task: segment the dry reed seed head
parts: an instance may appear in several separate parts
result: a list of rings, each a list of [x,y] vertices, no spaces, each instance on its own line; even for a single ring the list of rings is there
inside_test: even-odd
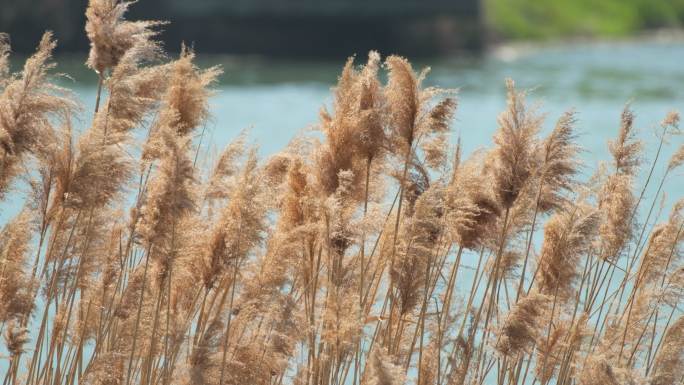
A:
[[[577,157],[580,150],[575,142],[576,136],[574,129],[576,122],[576,114],[573,109],[564,113],[558,120],[554,129],[548,137],[543,140],[540,147],[540,172],[541,193],[539,200],[539,209],[544,212],[559,208],[566,202],[565,195],[573,190],[575,183],[574,178],[578,170],[579,164]]]
[[[534,216],[535,208],[537,208],[537,218],[541,212],[541,208],[536,206],[538,189],[534,190],[538,187],[532,178],[529,183],[525,185],[518,195],[517,199],[510,208],[504,236],[512,241],[519,241],[524,237],[526,232],[530,230]],[[498,226],[500,230],[497,235],[500,239],[503,228],[503,217],[500,217]],[[494,239],[496,244],[501,241]],[[535,230],[537,223],[539,222],[535,222]],[[497,246],[491,245],[495,248]]]
[[[520,267],[524,251],[512,249],[503,250],[498,262],[497,279],[512,279],[517,278],[516,269]],[[486,267],[490,274],[494,275],[496,266],[496,261],[492,259],[488,263]]]
[[[266,230],[266,221],[267,207],[264,203],[263,198],[264,187],[260,183],[260,173],[257,167],[256,150],[252,149],[249,154],[237,183],[229,198],[229,202],[224,208],[220,218],[214,230],[215,237],[212,241],[217,242],[223,240],[224,246],[214,244],[212,252],[224,252],[221,256],[212,255],[211,259],[218,257],[224,268],[230,265],[237,269],[238,263],[248,257],[250,252],[260,245]]]
[[[81,208],[104,207],[116,199],[129,182],[133,171],[133,163],[130,155],[120,149],[129,139],[125,134],[113,132],[105,133],[103,125],[107,122],[106,116],[97,115],[93,123],[93,127],[81,137],[77,146],[77,151],[73,163],[66,166],[72,166],[72,173],[69,178],[68,189],[64,191],[65,197],[64,206],[72,208]]]
[[[214,167],[207,183],[207,187],[205,193],[205,197],[209,199],[220,199],[227,198],[237,182],[236,178],[239,172],[244,155],[246,151],[246,132],[243,131],[238,137],[225,147]]]
[[[76,228],[72,237],[73,246],[67,255],[77,261],[80,265],[73,274],[75,282],[83,295],[94,290],[102,284],[112,284],[107,280],[113,280],[115,273],[111,271],[112,265],[120,267],[119,253],[121,253],[121,235],[124,224],[113,218],[122,218],[124,213],[120,210],[106,207],[92,210],[87,221],[80,222],[84,224]]]
[[[264,347],[255,341],[235,346],[235,350],[227,361],[224,373],[224,384],[231,385],[251,384],[258,385],[269,385],[281,369],[275,361],[266,356],[267,352],[264,351]]]
[[[613,141],[609,141],[609,149],[612,155],[616,173],[619,173],[631,175],[635,174],[641,162],[641,153],[643,145],[641,141],[635,139],[636,135],[633,125],[634,119],[634,115],[628,103],[625,107],[621,115],[621,122],[617,138]]]
[[[420,373],[420,380],[416,385],[433,385],[437,384],[438,372],[439,368],[438,367],[439,359],[438,352],[439,348],[437,345],[436,340],[433,339],[425,349],[424,349],[422,362],[418,369]]]
[[[684,374],[684,316],[679,316],[675,322],[671,324],[665,332],[660,349],[656,355],[650,380],[650,384],[655,385],[664,385],[675,384],[683,378]]]
[[[147,60],[151,60],[159,56],[157,44],[147,41],[139,41],[124,54],[118,64],[113,68],[110,76],[106,81],[109,91],[106,107],[100,109],[97,114],[105,117],[106,131],[118,133],[126,133],[139,126],[143,123],[145,116],[159,101],[168,84],[168,71],[171,64],[164,64],[145,67],[141,64]]]
[[[273,315],[269,317],[271,330],[269,337],[269,350],[273,359],[277,360],[281,368],[286,368],[288,359],[296,353],[296,344],[305,338],[300,333],[305,324],[304,320],[296,300],[290,295],[279,294],[273,301]],[[352,330],[361,330],[359,326]]]
[[[585,204],[581,203],[575,206],[570,206],[554,214],[546,223],[544,230],[544,239],[539,260],[539,279],[536,284],[540,292],[552,296],[558,294],[559,298],[566,299],[573,295],[573,286],[578,274],[579,259],[589,248],[598,228],[599,218],[597,210]]]
[[[271,186],[277,187],[281,185],[286,181],[288,173],[292,163],[292,157],[286,154],[278,153],[268,158],[264,166],[264,175]]]
[[[419,144],[423,152],[426,166],[435,170],[439,170],[443,171],[446,165],[448,153],[448,142],[449,126],[454,115],[457,104],[455,97],[447,97],[439,101],[432,107],[427,106],[431,99],[440,95],[453,93],[454,91],[431,88],[423,90],[421,97],[423,101],[421,104],[426,111],[422,115],[418,124],[418,133],[424,140]]]
[[[543,118],[527,106],[525,99],[526,93],[517,91],[512,80],[507,78],[506,84],[508,92],[507,97],[507,109],[499,115],[498,120],[499,129],[493,138],[496,146],[491,159],[490,169],[495,181],[497,195],[503,207],[510,208],[514,203],[520,192],[528,182],[533,173],[536,166],[535,148],[537,147],[537,135]]]
[[[357,145],[361,154],[367,159],[373,159],[381,155],[387,139],[385,133],[385,118],[384,114],[385,102],[381,84],[377,77],[380,61],[380,55],[374,51],[370,51],[367,64],[360,70],[358,85],[360,88],[358,99],[359,111],[357,119],[358,131],[358,141]]]
[[[549,323],[551,330],[549,334],[546,330],[537,338],[537,353],[535,373],[537,377],[542,383],[546,383],[556,376],[557,372],[564,362],[567,354],[569,377],[575,378],[575,371],[576,361],[581,355],[579,351],[584,338],[592,334],[593,330],[588,330],[587,325],[588,315],[584,313],[573,318],[573,325],[570,320],[560,318],[554,323]]]
[[[682,257],[681,248],[684,243],[684,235],[682,229],[684,222],[684,218],[682,218],[682,201],[679,201],[674,207],[667,222],[657,225],[652,231],[637,273],[640,286],[648,285],[659,282],[665,276],[673,269],[677,266]]]
[[[330,139],[321,145],[317,152],[315,161],[316,163],[315,169],[317,182],[323,197],[329,197],[336,193],[340,188],[343,181],[340,178],[341,175],[351,175],[354,180],[353,187],[349,192],[348,198],[359,198],[361,190],[361,178],[362,174],[359,163],[355,161],[355,154],[348,150],[352,144],[352,136],[348,135],[343,141],[330,141]]]
[[[24,346],[30,339],[28,331],[29,330],[22,326],[16,321],[13,320],[5,325],[5,331],[4,335],[5,345],[10,357],[14,357],[20,354],[25,352]]]
[[[362,168],[358,161],[359,155],[359,124],[358,120],[360,91],[359,82],[359,75],[353,67],[353,56],[347,62],[339,78],[335,93],[335,99],[333,103],[334,110],[332,115],[324,107],[321,111],[321,129],[325,135],[326,141],[319,147],[316,159],[317,180],[325,196],[331,196],[340,186],[339,173],[346,171],[352,171],[355,178],[355,185],[360,185],[359,181],[362,174]],[[358,191],[352,192],[358,195]]]
[[[669,111],[665,118],[662,122],[661,125],[666,126],[670,126],[674,128],[678,128],[678,125],[680,121],[680,115],[678,111],[674,110],[670,111]]]
[[[632,362],[631,352],[635,352],[634,357],[638,358],[649,349],[648,342],[652,336],[651,317],[658,304],[655,291],[647,288],[635,291],[635,297],[627,311],[608,320],[607,327],[595,349],[596,352],[604,355],[614,367],[615,372],[619,379],[632,378],[635,374],[631,372],[632,363],[640,366],[641,362]]]
[[[443,134],[438,134],[426,140],[422,141],[420,145],[423,152],[425,165],[434,170],[442,170],[447,166],[448,146],[448,137]]]
[[[218,318],[214,318],[209,324],[206,330],[202,335],[200,340],[195,348],[189,358],[189,378],[188,385],[193,384],[210,384],[216,382],[215,380],[220,374],[220,363],[218,355],[223,340],[222,335],[224,328],[224,323]]]
[[[282,203],[281,212],[281,221],[285,227],[297,227],[306,223],[308,217],[307,203],[310,193],[310,188],[307,176],[308,170],[300,158],[295,158],[288,172],[287,179],[288,188]]]
[[[35,53],[27,59],[21,72],[10,77],[0,95],[0,153],[2,157],[0,164],[0,195],[4,194],[12,180],[19,170],[17,165],[28,154],[35,154],[43,152],[52,144],[54,136],[52,123],[56,121],[63,121],[68,118],[70,111],[77,109],[77,105],[72,99],[68,91],[51,83],[48,72],[55,66],[50,61],[52,51],[56,44],[50,32],[46,32],[43,36]]]
[[[26,271],[26,259],[31,248],[30,244],[33,232],[31,226],[32,212],[25,210],[4,226],[0,234],[0,320],[4,321],[29,315],[34,307],[30,289],[31,284]]]
[[[335,113],[344,116],[355,110],[358,96],[355,88],[358,81],[358,73],[354,67],[354,56],[348,58],[338,79],[338,83],[334,89],[334,93],[335,97],[333,101]]]
[[[433,185],[417,198],[412,215],[408,217],[408,209],[405,218],[400,228],[400,240],[397,248],[394,269],[391,273],[398,292],[399,308],[399,314],[406,314],[413,310],[423,296],[425,285],[426,268],[432,263],[436,253],[435,248],[441,238],[443,231],[443,221],[444,211],[443,206],[444,192],[441,186]]]
[[[600,255],[604,260],[615,261],[627,243],[631,239],[634,225],[632,215],[636,200],[632,192],[632,175],[618,173],[609,176],[601,188],[598,198],[598,208],[603,218],[599,227]]]
[[[389,124],[395,134],[390,137],[401,150],[401,152],[407,153],[415,140],[415,128],[420,106],[420,83],[418,78],[414,72],[410,63],[404,58],[397,56],[391,56],[386,59],[385,64],[389,71],[388,78],[388,82],[385,88],[385,96],[387,103],[389,118]]]
[[[457,106],[457,101],[455,97],[446,97],[440,101],[433,107],[429,111],[426,124],[428,132],[441,133],[445,133],[449,131],[450,127],[450,123],[455,113]],[[438,89],[429,89],[427,93],[431,98],[432,94],[437,95],[444,93],[454,93],[455,91],[442,90]]]
[[[455,174],[453,179],[447,190],[446,206],[447,210],[447,224],[451,230],[457,243],[463,247],[474,250],[480,247],[486,235],[494,232],[493,227],[496,223],[501,210],[490,184],[485,182],[485,176],[482,170],[483,165],[477,156],[466,161]]]
[[[175,120],[172,124],[180,135],[187,135],[202,124],[209,117],[208,104],[208,99],[211,94],[209,87],[213,85],[222,71],[219,66],[203,70],[198,69],[194,63],[195,53],[183,45],[180,56],[171,66],[171,71],[168,88],[164,97],[164,102],[167,108],[175,112]]]
[[[130,48],[140,42],[149,40],[156,36],[158,32],[153,29],[165,23],[157,21],[126,21],[123,16],[133,2],[117,0],[90,0],[86,12],[86,23],[85,30],[91,45],[89,56],[86,64],[102,76],[106,70],[115,67]]]
[[[611,364],[609,362],[603,355],[591,353],[589,356],[585,365],[583,365],[580,375],[578,379],[580,385],[620,385],[620,384]]]
[[[355,287],[354,282],[350,282],[350,284],[346,285],[338,290],[331,290],[322,317],[322,322],[328,326],[321,333],[321,339],[326,343],[334,347],[334,355],[340,355],[353,354],[356,346],[359,341],[363,327],[358,295],[353,295]]]
[[[535,376],[542,383],[548,383],[554,377],[562,359],[563,349],[566,345],[562,342],[567,332],[566,325],[561,324],[557,326],[552,325],[550,333],[543,333],[538,339],[536,349],[536,357]]]
[[[549,307],[550,297],[542,294],[536,291],[532,291],[527,296],[523,297],[518,301],[507,315],[497,334],[496,350],[505,355],[514,357],[521,353],[527,352],[534,344],[541,332],[541,327],[540,316],[545,313],[545,309]]]
[[[125,380],[124,365],[125,355],[120,352],[113,351],[103,353],[94,359],[90,365],[88,365],[83,376],[83,381],[84,385],[121,385]]]
[[[680,145],[680,146],[670,159],[669,163],[668,164],[668,171],[671,171],[679,167],[683,164],[684,164],[684,145]]]
[[[382,347],[377,347],[370,353],[370,373],[363,384],[366,385],[401,385],[405,383],[405,378],[404,371],[397,365],[393,363],[387,353],[383,349]]]
[[[174,132],[163,130],[162,134],[166,151],[163,155],[155,176],[151,181],[145,203],[142,209],[142,217],[140,227],[140,232],[147,243],[153,243],[173,236],[175,223],[194,210],[195,206],[194,177],[194,169],[192,161],[189,156],[191,142],[189,138],[175,136]]]

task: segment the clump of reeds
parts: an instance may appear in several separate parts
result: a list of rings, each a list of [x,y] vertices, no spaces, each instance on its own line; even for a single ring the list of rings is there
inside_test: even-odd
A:
[[[350,58],[342,69],[331,106],[320,111],[320,137],[299,137],[283,151],[262,162],[243,133],[222,152],[212,170],[202,170],[197,161],[218,68],[199,69],[192,51],[182,46],[179,58],[170,61],[155,40],[160,22],[125,20],[130,1],[90,0],[86,13],[91,50],[87,63],[100,77],[95,112],[85,132],[74,134],[70,123],[82,113],[70,92],[54,85],[50,57],[55,42],[47,32],[19,73],[9,72],[9,38],[0,34],[0,199],[26,192],[24,209],[0,231],[0,328],[3,333],[4,384],[143,384],[454,385],[475,384],[681,384],[684,346],[681,307],[684,285],[682,200],[659,225],[656,207],[668,180],[675,178],[684,158],[681,144],[663,165],[660,157],[667,143],[679,139],[679,114],[670,112],[658,129],[659,146],[650,163],[635,130],[636,118],[629,105],[616,121],[617,137],[608,147],[612,160],[587,181],[581,176],[576,113],[568,109],[545,137],[541,135],[545,115],[511,79],[505,82],[507,98],[491,148],[464,155],[459,144],[452,148],[449,136],[457,104],[456,91],[426,86],[428,70],[415,71],[407,59],[371,52],[362,66]],[[647,176],[643,185],[637,186],[644,163]],[[148,131],[140,144],[137,131]]]

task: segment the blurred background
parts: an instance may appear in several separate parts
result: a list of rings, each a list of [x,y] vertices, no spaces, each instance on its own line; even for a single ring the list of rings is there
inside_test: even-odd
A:
[[[286,57],[344,58],[354,53],[362,53],[372,49],[415,56],[437,56],[482,50],[490,44],[522,39],[543,40],[563,38],[597,38],[629,36],[651,30],[680,27],[684,18],[684,0],[564,0],[546,1],[524,0],[213,0],[142,0],[132,7],[129,17],[133,19],[152,19],[173,21],[165,30],[163,39],[171,50],[179,46],[181,41],[192,42],[203,52],[235,54],[255,54]],[[62,51],[77,52],[87,50],[87,41],[83,33],[85,0],[3,0],[0,10],[0,29],[11,34],[15,52],[29,52],[45,29],[53,30],[60,39]]]
[[[658,125],[670,109],[684,109],[684,0],[194,0],[140,0],[132,5],[126,19],[152,19],[169,21],[160,37],[172,56],[183,42],[194,46],[201,66],[220,64],[225,70],[214,98],[208,139],[202,142],[211,155],[246,128],[264,156],[282,149],[294,135],[317,124],[319,107],[330,103],[330,91],[347,57],[355,54],[358,62],[363,62],[369,49],[376,49],[383,55],[400,54],[409,58],[415,67],[432,66],[426,83],[459,89],[459,106],[453,125],[455,136],[461,136],[465,154],[490,143],[496,127],[496,116],[505,106],[504,78],[512,77],[520,87],[531,89],[531,98],[547,115],[545,128],[549,129],[562,112],[573,107],[578,111],[578,129],[588,171],[599,161],[607,160],[606,142],[616,134],[621,110],[626,102],[632,102],[637,118],[636,122],[647,145],[648,155],[656,153]],[[95,99],[96,76],[84,66],[89,46],[84,32],[86,0],[1,0],[0,5],[0,30],[11,35],[14,69],[19,69],[24,56],[31,53],[45,29],[53,30],[59,42],[57,71],[71,75],[62,82],[76,92],[84,107],[83,125],[88,123]],[[660,157],[666,160],[681,140],[681,136],[672,136]],[[684,192],[684,178],[678,177],[666,191]]]

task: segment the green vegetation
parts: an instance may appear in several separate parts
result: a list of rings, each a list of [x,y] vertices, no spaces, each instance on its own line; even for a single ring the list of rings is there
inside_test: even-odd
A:
[[[684,0],[553,0],[549,1],[529,0],[484,0],[487,22],[496,37],[507,39],[545,39],[571,36],[576,37],[611,37],[622,36],[649,29],[678,27],[684,24]]]

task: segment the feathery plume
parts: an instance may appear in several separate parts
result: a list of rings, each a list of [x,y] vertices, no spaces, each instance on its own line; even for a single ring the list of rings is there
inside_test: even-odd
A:
[[[188,384],[205,384],[207,385],[217,383],[216,379],[219,377],[219,372],[218,367],[220,364],[218,354],[222,339],[220,334],[224,327],[223,323],[218,318],[211,322],[206,331],[203,335],[201,340],[194,349],[190,357],[190,366],[189,370],[190,374]]]
[[[371,373],[368,378],[364,383],[364,385],[402,385],[405,381],[403,371],[396,365],[390,361],[386,353],[382,352],[380,348],[374,350],[370,357]]]
[[[675,384],[683,378],[684,374],[684,345],[682,341],[684,341],[684,316],[680,316],[667,330],[663,337],[662,346],[656,356],[650,381],[650,385],[664,385]]]
[[[554,129],[550,134],[541,144],[541,162],[539,176],[542,188],[539,200],[539,209],[543,212],[559,208],[566,202],[563,193],[572,191],[575,182],[574,177],[577,172],[578,162],[576,158],[579,148],[574,142],[576,138],[574,131],[574,126],[576,122],[575,112],[571,110],[563,114],[558,120]]]
[[[153,124],[150,134],[143,148],[143,159],[149,161],[162,158],[165,148],[165,136],[174,135],[185,138],[209,117],[208,108],[208,98],[211,94],[208,87],[213,84],[221,71],[219,67],[212,67],[206,70],[199,70],[193,62],[195,56],[192,51],[183,46],[179,58],[169,65],[167,70],[170,74],[166,88],[161,100],[162,104],[156,120]]]
[[[194,168],[188,153],[190,148],[190,139],[175,136],[173,132],[166,131],[162,133],[166,151],[160,165],[155,178],[151,182],[146,202],[143,207],[140,227],[140,231],[147,243],[155,243],[171,234],[175,223],[189,213],[195,208],[194,193]]]
[[[499,352],[505,355],[514,356],[524,352],[532,346],[539,336],[540,332],[539,318],[549,303],[549,297],[538,292],[534,291],[519,300],[507,315],[498,333],[496,348]]]
[[[590,245],[598,225],[598,214],[596,210],[584,204],[568,207],[552,216],[546,224],[544,231],[544,239],[539,260],[539,274],[538,287],[541,293],[553,296],[557,292],[560,298],[567,298],[573,294],[573,284],[577,276],[578,259]]]
[[[630,175],[634,175],[636,170],[640,164],[640,160],[639,156],[641,151],[642,145],[641,141],[635,140],[635,132],[633,128],[634,115],[629,104],[624,107],[621,117],[621,123],[619,133],[617,139],[609,142],[609,149],[613,157],[614,165],[617,173],[622,173]]]
[[[359,153],[367,159],[371,160],[377,157],[382,150],[386,140],[384,129],[384,121],[383,110],[385,101],[382,91],[382,87],[377,77],[380,61],[380,55],[374,51],[369,51],[367,64],[361,70],[358,76],[358,85],[360,89],[358,97],[358,103],[359,115],[357,124]]]
[[[141,125],[145,116],[159,101],[168,84],[168,73],[170,65],[166,64],[147,66],[143,66],[143,62],[154,59],[160,55],[157,51],[158,47],[152,42],[143,40],[138,41],[125,52],[113,68],[109,77],[106,82],[109,90],[109,94],[106,104],[106,108],[99,110],[96,119],[103,127],[103,132],[126,133]]]
[[[599,195],[598,208],[604,217],[599,228],[600,252],[601,259],[614,260],[619,254],[632,235],[633,225],[631,219],[633,209],[636,203],[636,199],[632,193],[632,176],[625,174],[618,173],[610,175],[601,188]]]
[[[497,195],[503,208],[510,208],[532,175],[534,168],[536,164],[534,150],[537,145],[536,136],[543,120],[532,110],[528,109],[525,100],[526,93],[515,90],[515,84],[511,79],[507,79],[506,84],[508,92],[507,97],[507,109],[499,115],[498,120],[499,128],[494,137],[496,148],[493,153],[491,169],[495,182]]]
[[[51,121],[58,119],[64,120],[70,111],[76,108],[76,104],[71,100],[67,91],[51,83],[47,73],[55,66],[50,61],[52,52],[56,45],[50,32],[46,32],[43,36],[35,53],[26,60],[22,72],[9,78],[4,89],[0,95],[0,199],[4,196],[12,180],[18,173],[17,165],[21,162],[25,155],[40,152],[42,148],[49,145],[54,137]]]
[[[641,261],[637,274],[637,282],[639,287],[659,282],[661,278],[667,275],[669,270],[676,266],[677,262],[680,257],[680,248],[684,241],[684,234],[682,234],[682,227],[684,224],[684,198],[675,204],[667,222],[657,225],[652,231]]]
[[[4,226],[0,235],[0,320],[4,322],[15,318],[19,319],[30,314],[33,307],[29,278],[25,271],[26,259],[32,234],[30,223],[31,214],[27,209],[14,219]]]
[[[91,48],[86,64],[102,76],[106,70],[115,67],[127,51],[137,43],[151,39],[158,33],[152,29],[164,23],[157,21],[124,21],[124,16],[130,6],[133,2],[117,0],[89,0],[88,6],[86,10],[86,21],[85,30],[89,40]]]
[[[187,135],[193,130],[198,127],[209,117],[208,106],[208,99],[211,94],[209,87],[215,83],[222,70],[217,65],[201,71],[194,64],[195,55],[193,51],[183,45],[181,49],[180,57],[173,64],[170,69],[170,76],[169,85],[164,100],[167,108],[167,112],[173,114],[173,118],[168,124],[174,127],[180,135]]]
[[[385,91],[389,116],[389,123],[394,133],[390,137],[393,146],[401,157],[405,157],[411,152],[415,141],[424,136],[428,139],[432,136],[443,134],[447,131],[456,106],[456,99],[452,97],[444,97],[431,107],[430,103],[434,97],[452,93],[454,91],[435,88],[422,88],[422,82],[429,69],[424,70],[419,74],[415,73],[410,63],[404,58],[396,56],[391,56],[386,59],[386,65],[389,70],[388,82]]]
[[[578,379],[580,385],[621,385],[612,367],[608,361],[604,356],[596,354],[591,354],[587,359],[587,363],[584,365],[581,373]]]
[[[681,145],[673,155],[670,159],[670,160],[668,164],[668,171],[674,170],[675,169],[679,167],[683,164],[684,164],[684,145]]]
[[[498,202],[491,185],[487,183],[480,157],[475,156],[463,163],[455,173],[452,181],[447,189],[446,205],[447,207],[446,222],[454,236],[456,242],[465,248],[472,249],[477,249],[489,234],[494,233],[494,227],[501,212]]]
[[[30,340],[28,330],[24,327],[20,326],[16,321],[10,321],[5,327],[5,333],[4,337],[7,350],[12,358],[22,353],[25,352],[24,345]]]
[[[617,139],[609,143],[609,149],[613,157],[615,172],[609,176],[601,187],[598,196],[598,208],[602,214],[603,218],[599,228],[600,256],[605,260],[615,260],[632,235],[633,225],[633,211],[636,201],[632,191],[633,180],[636,170],[640,164],[639,156],[642,148],[642,143],[634,138],[633,124],[634,116],[628,104],[621,114],[621,123]]]
[[[332,116],[325,108],[320,112],[321,124],[321,129],[325,135],[326,140],[319,149],[316,161],[316,168],[318,182],[326,196],[332,195],[340,185],[339,173],[350,171],[354,179],[352,185],[358,190],[360,177],[362,175],[360,165],[357,161],[358,157],[355,146],[358,142],[357,124],[355,115],[358,110],[358,94],[356,85],[359,76],[353,67],[353,57],[349,57],[339,78],[335,93]],[[351,191],[357,193],[360,191]]]
[[[124,358],[122,354],[115,352],[107,352],[96,358],[88,367],[83,377],[83,381],[85,385],[121,385],[124,381]]]

